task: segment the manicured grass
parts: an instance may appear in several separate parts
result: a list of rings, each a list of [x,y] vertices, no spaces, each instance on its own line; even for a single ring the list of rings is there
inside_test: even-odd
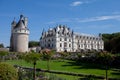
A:
[[[45,74],[49,77],[50,76],[55,76],[59,78],[61,78],[67,80],[79,80],[79,78],[83,78],[78,76],[73,76],[61,74],[55,74],[51,73],[47,73]]]
[[[82,63],[78,65],[77,64],[76,65],[74,61],[64,60],[63,61],[59,60],[51,60],[50,63],[50,70],[62,71],[67,72],[78,73],[90,75],[105,76],[105,70],[103,69],[97,68],[99,67],[94,67],[94,65],[92,64],[84,64]],[[8,63],[14,65],[14,64],[22,66],[31,67],[33,67],[33,65],[24,61],[25,60],[8,60],[10,61],[5,61]],[[38,60],[36,67],[39,68],[43,69],[47,69],[47,61],[40,60],[39,62]],[[117,72],[112,70],[108,70],[108,77],[111,78],[109,77],[113,78],[120,78],[120,77],[119,77],[120,73]]]

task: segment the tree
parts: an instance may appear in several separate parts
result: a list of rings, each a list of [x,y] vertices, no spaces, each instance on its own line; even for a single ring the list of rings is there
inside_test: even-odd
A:
[[[101,53],[100,52],[97,56],[98,59],[101,63],[102,64],[105,66],[106,78],[106,80],[108,80],[108,70],[110,65],[114,59],[114,58],[111,53],[105,52]]]
[[[120,53],[120,48],[119,50],[120,44],[120,32],[116,33],[108,34],[102,34],[103,37],[105,50],[113,53]]]
[[[36,53],[29,53],[25,56],[24,60],[25,58],[25,61],[32,63],[33,65],[34,72],[33,75],[34,80],[36,79],[36,66],[37,62],[40,58],[40,55]]]
[[[0,61],[4,60],[4,56],[8,54],[8,52],[6,51],[0,51]]]
[[[39,46],[39,42],[35,41],[30,41],[29,43],[29,47],[34,47]]]
[[[2,44],[0,44],[0,48],[4,48],[4,45]]]
[[[41,52],[43,52],[42,55],[43,59],[47,60],[47,67],[49,71],[50,69],[50,63],[49,65],[52,55],[56,52],[53,50],[45,49]]]
[[[18,77],[16,69],[11,65],[4,63],[0,63],[0,80],[18,80]]]

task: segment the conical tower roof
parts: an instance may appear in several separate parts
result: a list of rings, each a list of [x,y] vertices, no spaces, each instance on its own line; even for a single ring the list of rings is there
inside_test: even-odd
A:
[[[20,20],[15,27],[16,28],[25,28],[25,26],[23,20]]]

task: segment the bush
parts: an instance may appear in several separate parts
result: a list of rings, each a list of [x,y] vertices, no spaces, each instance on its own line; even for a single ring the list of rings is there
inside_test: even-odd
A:
[[[11,65],[4,63],[0,63],[0,80],[18,80],[18,77],[16,69]]]

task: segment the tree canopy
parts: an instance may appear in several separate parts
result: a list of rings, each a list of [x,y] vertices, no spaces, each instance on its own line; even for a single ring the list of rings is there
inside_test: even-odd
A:
[[[40,59],[40,55],[36,53],[29,53],[24,57],[25,61],[32,63],[35,63],[33,62],[37,63],[35,62]]]
[[[39,42],[37,41],[29,41],[29,47],[34,47],[39,46]]]
[[[4,46],[1,42],[0,47],[0,48],[4,48]]]
[[[120,46],[120,32],[116,33],[108,34],[102,34],[104,42],[104,46],[105,50],[113,53],[120,53],[120,48],[119,50]]]
[[[18,77],[16,69],[11,65],[9,64],[4,63],[0,63],[0,80],[18,80]]]

